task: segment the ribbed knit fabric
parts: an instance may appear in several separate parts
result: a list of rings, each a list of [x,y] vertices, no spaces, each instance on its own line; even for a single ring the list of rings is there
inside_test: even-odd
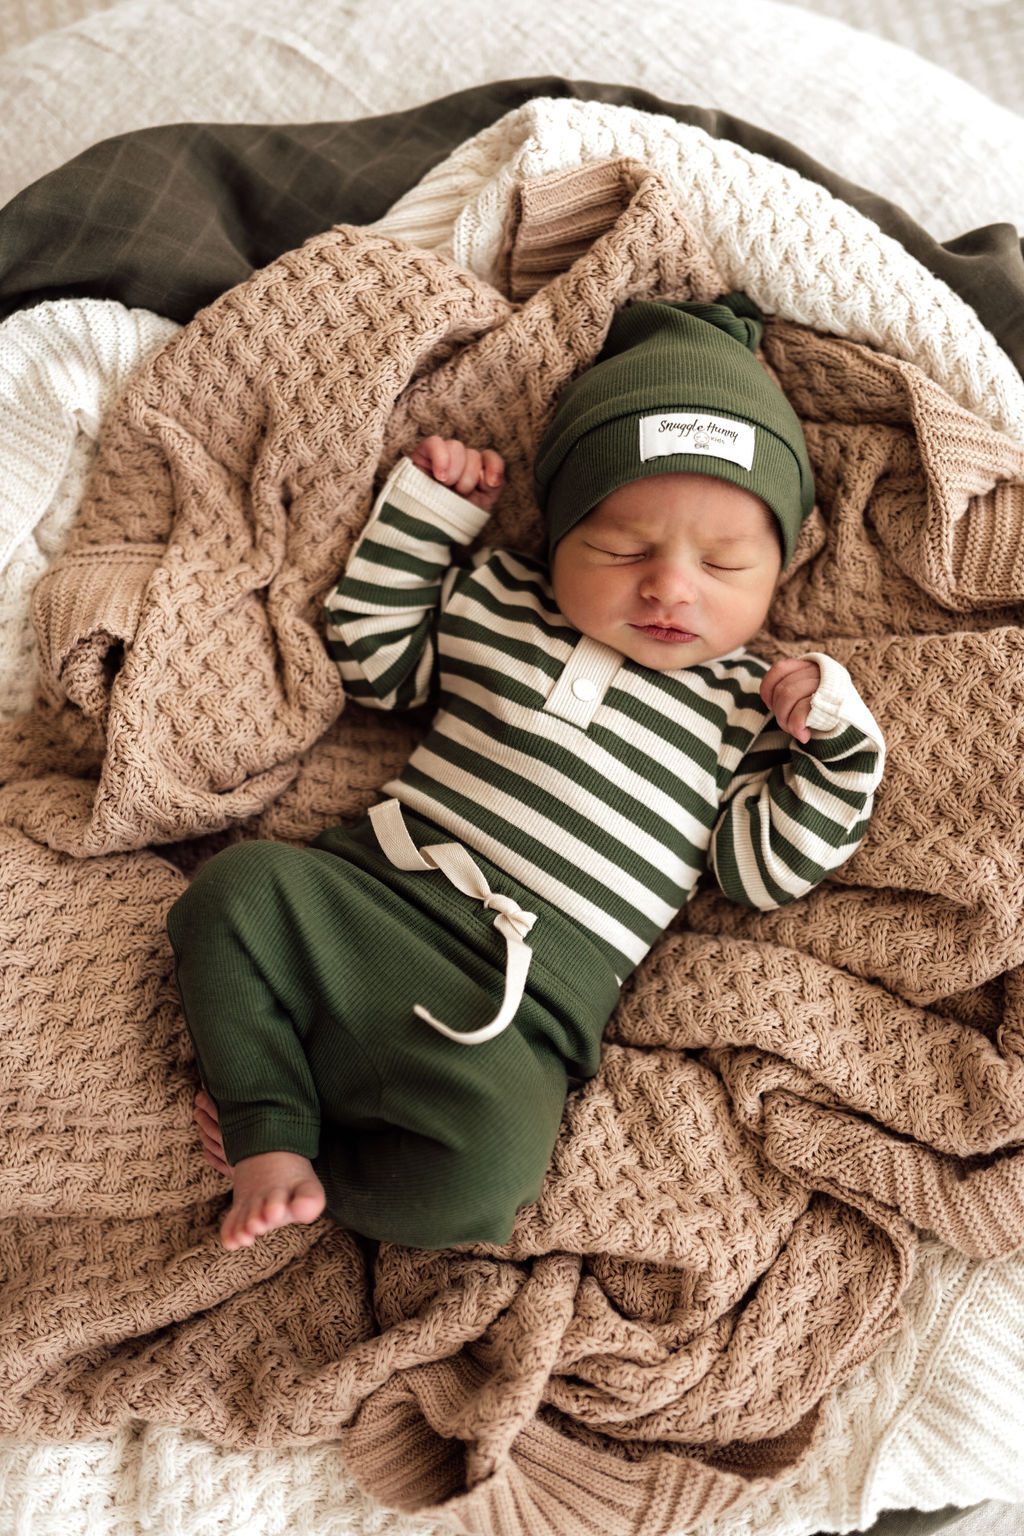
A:
[[[357,814],[410,753],[411,729],[346,708],[315,617],[371,508],[373,465],[388,469],[430,427],[495,444],[512,466],[495,542],[537,553],[542,535],[527,489],[530,457],[557,389],[596,354],[613,311],[630,295],[714,296],[722,282],[661,182],[642,173],[623,215],[572,268],[519,310],[467,273],[364,232],[341,229],[312,241],[212,307],[146,367],[111,420],[70,557],[105,545],[166,543],[124,651],[50,647],[51,686],[67,700],[0,732],[3,912],[10,940],[1,980],[13,999],[1,1192],[7,1208],[0,1430],[38,1440],[112,1431],[138,1418],[190,1426],[233,1446],[343,1438],[352,1472],[388,1502],[480,1532],[651,1536],[736,1512],[797,1468],[831,1392],[897,1332],[916,1247],[911,1219],[967,1253],[1000,1255],[1024,1243],[1022,1027],[1020,728],[1024,667],[1010,561],[992,563],[1006,606],[973,608],[951,529],[987,506],[996,481],[1024,479],[1024,452],[960,408],[912,366],[778,320],[766,326],[765,355],[805,425],[819,495],[758,650],[771,655],[820,646],[846,664],[887,738],[887,769],[865,839],[840,875],[778,912],[755,912],[704,891],[630,978],[596,1077],[570,1099],[544,1187],[503,1248],[429,1255],[384,1244],[373,1256],[339,1228],[286,1229],[242,1255],[217,1248],[220,1182],[203,1167],[188,1124],[194,1071],[171,989],[162,918],[186,876],[144,845],[192,839],[173,854],[188,869],[228,828],[302,841]]]
[[[782,537],[784,566],[793,553],[801,524],[814,506],[813,478],[800,424],[787,400],[754,355],[763,333],[763,317],[746,295],[736,293],[712,304],[665,305],[635,302],[615,317],[598,359],[563,391],[548,429],[538,446],[535,467],[538,500],[549,530],[549,549],[606,496],[645,475],[686,470],[720,477],[761,498],[774,514]],[[668,434],[672,452],[661,441],[655,454],[640,438],[643,426]],[[725,434],[718,443],[731,451],[710,452],[713,434]]]
[[[488,884],[507,898],[528,898],[536,909],[528,989],[507,1029],[472,1047],[442,1039],[414,1010],[422,1000],[464,1030],[488,1020],[504,987],[504,945],[489,912],[454,888],[440,871],[408,872],[392,867],[366,819],[350,830],[333,828],[307,849],[257,839],[223,850],[208,862],[168,915],[178,986],[205,1085],[216,1104],[228,1161],[269,1151],[288,1150],[314,1160],[334,1221],[366,1237],[435,1249],[458,1243],[508,1241],[518,1208],[539,1195],[564,1106],[568,1074],[590,1078],[598,1069],[602,1029],[618,997],[617,979],[595,945],[561,915],[486,865]],[[444,838],[436,826],[409,817],[416,845],[434,845]]]
[[[707,862],[727,895],[745,904],[770,908],[799,897],[847,859],[863,836],[884,759],[880,734],[843,668],[831,665],[811,705],[815,737],[803,748],[776,728],[757,691],[768,665],[743,650],[687,671],[654,673],[580,636],[558,611],[544,565],[506,550],[479,557],[471,572],[449,571],[452,547],[472,541],[486,516],[404,460],[392,474],[327,606],[328,644],[350,697],[385,710],[437,701],[432,729],[401,773],[383,788],[568,914],[603,949],[620,980],[634,968],[690,896]]]

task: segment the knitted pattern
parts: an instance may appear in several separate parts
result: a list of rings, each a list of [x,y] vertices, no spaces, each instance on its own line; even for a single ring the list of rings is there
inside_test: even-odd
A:
[[[222,1188],[189,1137],[189,1059],[172,992],[161,918],[187,877],[147,845],[190,840],[172,855],[185,868],[225,830],[300,838],[359,811],[408,750],[411,728],[345,711],[313,617],[371,503],[373,478],[430,427],[494,443],[511,461],[510,493],[492,534],[537,550],[542,535],[529,492],[529,457],[562,383],[597,353],[614,308],[633,296],[708,297],[725,286],[660,179],[636,168],[628,206],[586,254],[521,308],[444,260],[347,228],[312,240],[212,306],[144,368],[111,421],[69,553],[44,582],[37,606],[49,702],[1,732],[4,921],[5,1275],[0,1431],[40,1441],[115,1430],[133,1420],[186,1425],[229,1446],[308,1444],[341,1436],[354,1475],[381,1500],[477,1532],[665,1532],[739,1510],[793,1472],[812,1445],[824,1398],[897,1331],[920,1225],[966,1254],[1001,1256],[1024,1244],[1021,879],[1019,516],[1024,451],[961,408],[912,365],[777,320],[766,331],[766,356],[804,422],[820,497],[758,650],[773,655],[818,644],[846,663],[890,742],[889,764],[867,840],[838,878],[780,916],[743,913],[703,894],[636,973],[613,1020],[601,1073],[570,1099],[545,1189],[504,1248],[426,1254],[385,1245],[375,1254],[327,1223],[279,1231],[248,1252],[223,1253],[215,1235]]]
[[[913,1280],[902,1298],[907,1317],[902,1329],[823,1403],[822,1422],[813,1454],[751,1503],[700,1527],[703,1536],[802,1536],[818,1530],[866,1530],[884,1509],[967,1507],[986,1499],[1024,1500],[1024,1472],[1018,1454],[1024,1386],[1024,1343],[1018,1323],[1024,1300],[1024,1257],[979,1264],[927,1239],[921,1246]],[[17,1511],[31,1510],[33,1536],[134,1536],[154,1531],[163,1536],[207,1536],[216,1531],[257,1536],[450,1536],[451,1526],[386,1513],[355,1486],[334,1444],[242,1452],[215,1445],[187,1430],[135,1420],[105,1438],[59,1446],[3,1441],[4,1475],[0,1488],[0,1529],[18,1530]]]
[[[31,311],[15,314],[0,326],[0,403],[5,427],[0,444],[0,718],[31,707],[36,679],[35,637],[31,626],[29,596],[33,584],[64,546],[94,452],[102,418],[112,406],[136,366],[179,329],[170,321],[117,303],[94,300],[63,300],[36,305]]]
[[[757,296],[771,313],[870,344],[918,364],[962,404],[997,427],[1024,439],[1024,382],[970,307],[854,209],[804,177],[762,156],[666,117],[602,103],[538,99],[468,141],[404,196],[376,227],[382,232],[446,253],[490,282],[500,279],[509,206],[521,195],[529,197],[537,241],[519,243],[516,297],[563,269],[565,249],[551,249],[551,231],[542,220],[544,193],[533,179],[615,155],[633,155],[660,170],[729,282]],[[94,445],[99,416],[139,360],[173,331],[171,322],[96,300],[62,300],[12,317],[0,326],[0,393],[8,410],[8,432],[0,452],[6,474],[0,484],[0,717],[30,707],[37,666],[27,593],[64,544]],[[579,254],[608,221],[589,188],[575,203],[561,185],[555,206],[570,223]],[[21,541],[4,560],[3,532],[16,523]],[[55,492],[52,467],[67,460],[67,475]]]
[[[456,261],[490,281],[502,279],[507,208],[520,194],[542,199],[537,183],[547,176],[622,157],[633,157],[662,174],[685,217],[698,227],[726,287],[746,291],[766,312],[872,345],[892,355],[915,362],[960,403],[998,428],[1024,439],[1024,384],[1012,363],[970,307],[864,215],[792,169],[730,142],[664,116],[598,102],[537,98],[464,143],[399,200],[376,226],[381,231],[449,252]],[[602,226],[590,192],[574,200],[562,186],[554,204],[581,242]],[[537,272],[535,256],[520,265],[521,298],[558,266]]]

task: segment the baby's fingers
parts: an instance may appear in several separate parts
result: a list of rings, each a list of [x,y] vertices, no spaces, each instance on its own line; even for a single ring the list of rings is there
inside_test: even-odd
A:
[[[481,451],[471,448],[464,448],[465,460],[457,479],[453,480],[449,477],[446,482],[454,490],[480,508],[489,509],[500,494],[505,482],[505,462],[497,451],[489,448]]]
[[[780,726],[801,743],[807,743],[810,739],[810,731],[806,724],[811,705],[811,697],[800,697],[790,706],[786,706],[783,711],[784,719],[776,709],[776,718]]]
[[[446,483],[450,469],[453,440],[446,440],[435,434],[419,442],[411,457],[415,466],[435,479]]]
[[[462,442],[456,439],[443,439],[437,434],[420,441],[412,456],[412,460],[415,465],[437,481],[463,494],[461,487],[464,481],[471,487],[475,484],[475,477],[479,472],[479,455],[473,450],[468,450]]]
[[[484,449],[482,456],[482,471],[481,490],[498,492],[503,486],[505,481],[505,463],[502,455],[492,448]]]
[[[453,453],[453,464],[444,482],[454,491],[464,497],[468,497],[474,492],[481,488],[483,471],[481,453],[477,450],[459,443],[452,445],[461,451],[461,456]]]
[[[421,441],[412,455],[412,463],[435,479],[478,506],[488,508],[496,499],[504,485],[505,465],[500,454],[489,448],[482,451],[468,447],[458,439],[445,439],[435,435]]]
[[[816,662],[802,658],[785,658],[774,663],[761,683],[761,695],[766,707],[772,710],[780,727],[805,744],[810,739],[810,732],[806,724],[814,694],[820,683],[820,670]]]

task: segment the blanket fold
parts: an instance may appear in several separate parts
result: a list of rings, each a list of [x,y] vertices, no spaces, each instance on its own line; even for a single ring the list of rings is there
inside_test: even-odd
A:
[[[57,569],[46,572],[35,586],[32,599],[32,618],[38,635],[45,638],[45,648],[40,655],[40,692],[49,703],[59,705],[67,698],[86,714],[104,718],[118,650],[135,639],[146,587],[165,551],[163,543],[91,547],[61,562]]]
[[[559,241],[585,226],[578,257],[518,303],[442,258],[345,226],[316,237],[213,304],[142,368],[108,425],[71,548],[36,601],[48,695],[31,717],[0,729],[4,966],[0,1071],[9,1136],[0,1168],[5,1227],[0,1433],[68,1440],[136,1420],[187,1424],[228,1445],[284,1445],[338,1439],[357,1479],[384,1502],[494,1536],[629,1536],[679,1530],[749,1501],[812,1451],[823,1398],[898,1329],[920,1227],[969,1254],[1003,1255],[1024,1244],[1024,1027],[1021,1016],[1024,663],[1019,562],[1024,450],[956,405],[911,365],[791,323],[768,321],[764,356],[804,420],[820,501],[757,646],[767,655],[822,648],[845,663],[888,738],[888,768],[866,841],[835,879],[780,913],[752,913],[703,890],[630,980],[609,1029],[599,1075],[570,1095],[547,1181],[504,1247],[430,1253],[366,1244],[322,1221],[226,1255],[215,1229],[223,1186],[202,1161],[188,1122],[195,1072],[175,997],[162,921],[196,861],[231,837],[305,838],[361,812],[421,727],[343,710],[317,611],[371,505],[375,480],[427,430],[494,444],[509,460],[509,488],[486,536],[537,551],[543,538],[531,490],[530,457],[561,386],[597,354],[614,311],[636,296],[711,299],[724,282],[662,180],[636,163],[612,171],[624,193],[601,210],[571,182]],[[510,282],[520,249],[537,253],[527,204],[509,233]]]

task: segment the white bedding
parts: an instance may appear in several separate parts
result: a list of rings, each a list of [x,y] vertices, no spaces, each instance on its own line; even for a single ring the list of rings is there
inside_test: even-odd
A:
[[[388,0],[349,0],[330,9],[306,0],[130,0],[0,60],[0,199],[101,136],[146,124],[186,119],[311,121],[389,111],[488,79],[549,73],[645,86],[670,100],[719,107],[784,135],[834,170],[892,199],[941,239],[994,219],[1024,225],[1024,121],[908,55],[768,0],[722,0],[713,11],[676,1],[642,13],[618,0],[584,0],[568,10],[517,0],[495,11],[476,0],[431,7]],[[481,135],[392,210],[384,227],[441,246],[487,275],[513,178],[612,153],[660,154],[723,266],[774,311],[866,339],[918,362],[975,410],[1024,437],[1024,384],[967,307],[869,224],[791,172],[777,186],[790,197],[781,229],[716,214],[716,188],[774,174],[743,151],[643,114],[563,103]],[[704,1536],[796,1536],[866,1527],[883,1508],[1024,1500],[1024,1257],[981,1265],[925,1239],[902,1334],[841,1388],[830,1404],[816,1453],[769,1496],[704,1530]],[[100,1444],[0,1446],[0,1534],[310,1536],[437,1529],[371,1508],[346,1475],[334,1445],[280,1453],[223,1451],[180,1429],[140,1424]],[[95,301],[59,301],[0,325],[0,540],[0,706],[24,708],[33,672],[25,624],[30,583],[61,547],[103,411],[136,362],[173,329],[167,320]],[[845,311],[819,280],[822,266],[851,275]]]

